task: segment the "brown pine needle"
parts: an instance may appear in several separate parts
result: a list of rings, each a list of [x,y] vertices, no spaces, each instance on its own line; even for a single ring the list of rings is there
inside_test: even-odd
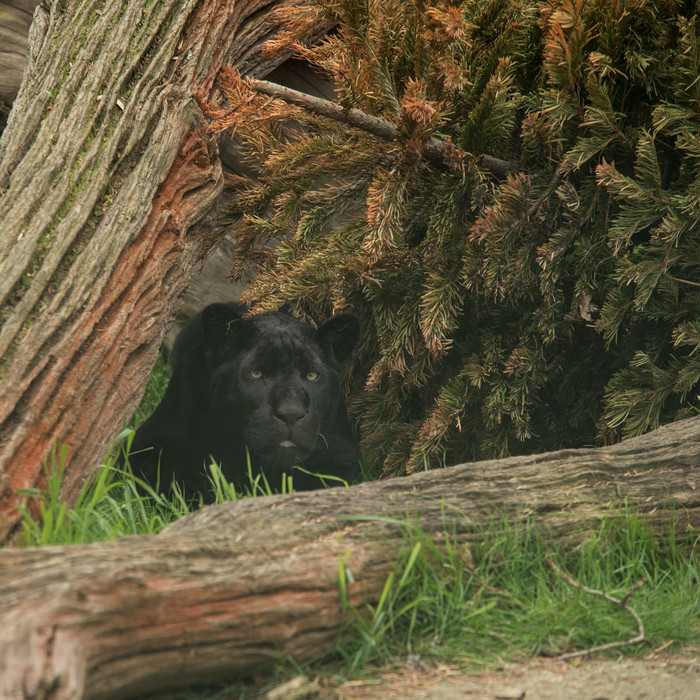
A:
[[[246,77],[245,82],[253,89],[261,93],[284,101],[322,116],[345,123],[379,137],[387,141],[395,141],[399,139],[399,129],[392,123],[382,118],[373,116],[354,108],[346,108],[339,104],[264,80]],[[424,154],[426,158],[436,163],[447,164],[456,159],[461,160],[470,158],[478,161],[481,167],[499,178],[517,168],[516,164],[484,154],[477,158],[460,150],[450,142],[432,137],[425,143]]]

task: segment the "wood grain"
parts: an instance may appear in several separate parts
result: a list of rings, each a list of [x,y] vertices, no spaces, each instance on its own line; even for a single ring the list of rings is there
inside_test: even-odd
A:
[[[233,679],[270,666],[287,654],[301,663],[333,643],[344,619],[338,592],[338,560],[343,557],[354,578],[348,587],[353,604],[377,602],[384,581],[406,546],[406,528],[418,525],[439,544],[451,532],[466,550],[481,538],[481,526],[492,517],[496,528],[503,518],[536,526],[550,539],[573,546],[604,521],[619,516],[619,505],[630,504],[655,528],[666,530],[673,517],[680,537],[700,528],[700,419],[694,417],[607,449],[576,450],[470,464],[342,489],[267,497],[208,507],[178,521],[158,536],[126,538],[102,544],[0,551],[0,696],[10,698],[117,698],[199,682]]]

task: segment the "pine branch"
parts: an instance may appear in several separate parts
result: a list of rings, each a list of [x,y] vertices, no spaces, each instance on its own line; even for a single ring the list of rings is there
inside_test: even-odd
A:
[[[565,169],[561,163],[556,169],[549,184],[544,189],[538,198],[529,209],[525,217],[529,219],[538,212],[540,208],[551,195],[558,186],[562,179]]]
[[[680,284],[685,284],[690,285],[696,287],[700,287],[700,283],[676,277],[668,277],[673,281],[677,282]]]
[[[319,115],[344,123],[372,134],[386,141],[397,141],[400,137],[399,129],[389,121],[373,116],[354,108],[346,108],[336,103],[267,81],[247,77],[246,82],[251,88],[261,93],[305,109]],[[499,178],[518,168],[517,164],[484,154],[478,157],[463,151],[451,143],[432,137],[426,143],[423,153],[428,160],[441,165],[447,165],[464,162],[469,159],[476,160],[482,168]]]
[[[246,153],[264,164],[260,181],[238,187],[228,218],[238,221],[235,272],[254,264],[257,277],[249,299],[268,305],[291,302],[324,308],[345,302],[363,319],[363,342],[356,355],[351,376],[351,411],[363,426],[363,452],[384,466],[384,476],[469,457],[482,458],[618,440],[693,412],[700,380],[700,325],[700,268],[698,264],[700,193],[700,147],[696,138],[699,91],[696,7],[639,1],[640,11],[630,14],[618,3],[549,3],[544,15],[515,0],[438,4],[443,10],[396,0],[377,0],[358,11],[354,3],[294,4],[280,20],[285,27],[272,48],[299,56],[334,79],[338,94],[329,102],[223,69],[220,102],[200,103],[213,131],[237,130]],[[317,45],[305,39],[307,29],[331,18],[339,29]],[[450,382],[456,377],[465,379],[462,394]]]

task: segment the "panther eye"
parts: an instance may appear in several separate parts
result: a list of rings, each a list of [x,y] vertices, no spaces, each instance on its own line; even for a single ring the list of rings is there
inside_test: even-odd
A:
[[[258,369],[251,369],[249,372],[249,376],[253,379],[258,380],[256,379],[261,379],[263,375],[262,371]]]
[[[307,381],[314,382],[318,380],[320,375],[316,372],[311,371],[307,373],[306,377]]]

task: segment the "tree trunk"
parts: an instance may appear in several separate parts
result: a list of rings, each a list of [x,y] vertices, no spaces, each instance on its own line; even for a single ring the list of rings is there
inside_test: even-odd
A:
[[[235,678],[271,665],[287,654],[302,662],[332,644],[343,620],[337,581],[339,558],[344,557],[355,581],[347,585],[352,603],[374,603],[405,542],[405,528],[399,522],[416,522],[438,542],[452,531],[465,549],[480,538],[479,523],[504,513],[513,522],[533,522],[552,539],[577,543],[604,520],[616,517],[609,505],[625,501],[638,510],[654,528],[666,527],[675,516],[679,534],[700,526],[700,417],[674,424],[610,448],[569,451],[471,464],[343,489],[260,498],[203,509],[178,521],[157,536],[127,538],[95,545],[0,551],[0,696],[10,698],[115,698],[182,685]]]
[[[227,62],[250,74],[270,71],[258,49],[270,29],[265,17],[284,0],[114,0],[61,0],[38,7],[30,33],[28,63],[24,80],[0,142],[0,527],[0,540],[18,519],[16,490],[42,484],[43,468],[53,446],[69,446],[63,490],[70,499],[76,492],[138,403],[165,331],[174,317],[194,263],[202,257],[208,245],[206,233],[214,223],[212,208],[223,186],[216,142],[207,131],[193,93],[211,98],[219,66]]]

